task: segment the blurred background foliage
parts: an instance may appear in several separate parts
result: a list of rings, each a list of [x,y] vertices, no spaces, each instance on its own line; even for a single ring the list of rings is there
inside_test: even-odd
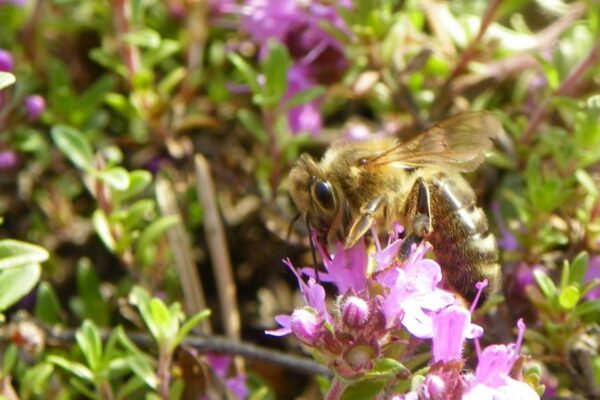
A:
[[[5,397],[38,398],[185,398],[218,389],[208,372],[187,374],[190,361],[201,367],[211,364],[198,353],[179,354],[176,347],[198,322],[206,332],[227,332],[230,337],[296,352],[298,345],[264,337],[263,330],[273,326],[273,315],[294,307],[293,279],[279,261],[286,255],[310,265],[306,232],[297,223],[288,239],[285,234],[295,211],[288,198],[286,175],[301,151],[319,156],[334,139],[389,133],[407,139],[432,122],[465,110],[490,110],[501,119],[507,134],[500,139],[486,166],[470,177],[500,242],[505,288],[478,316],[495,341],[510,342],[515,319],[524,316],[528,326],[525,348],[546,389],[545,398],[600,398],[600,294],[597,289],[600,276],[600,7],[596,1],[523,0],[407,1],[395,0],[305,1],[286,14],[284,5],[296,2],[151,0],[0,0],[0,69],[17,77],[15,83],[0,90],[0,216],[0,310],[5,313],[2,376]],[[284,398],[319,393],[312,378],[296,379],[291,372],[254,361],[248,367],[248,387],[252,398]],[[218,252],[230,255],[238,307],[224,301],[222,284],[213,283],[221,273]],[[215,243],[214,214],[196,193],[204,191],[217,201],[228,246]],[[196,153],[208,160],[215,189],[199,178]],[[70,340],[52,339],[56,325],[77,330]],[[145,331],[155,341],[134,344],[126,331]],[[314,55],[316,37],[328,37],[323,49]],[[226,319],[239,312],[241,328]],[[214,311],[207,321],[205,307]]]

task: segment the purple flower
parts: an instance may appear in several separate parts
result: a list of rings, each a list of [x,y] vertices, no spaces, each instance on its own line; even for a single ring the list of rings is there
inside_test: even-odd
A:
[[[382,308],[386,319],[386,323],[389,328],[396,325],[398,321],[413,335],[420,338],[431,338],[433,334],[433,326],[431,313],[442,309],[456,301],[454,295],[436,286],[442,281],[441,268],[435,261],[428,259],[423,259],[426,249],[425,245],[420,245],[411,255],[402,267],[390,268],[376,276],[376,280],[384,286],[389,288],[390,292],[384,301]]]
[[[292,108],[288,112],[288,120],[291,130],[296,133],[305,132],[313,134],[318,133],[322,126],[322,119],[320,111],[321,99],[316,99],[312,101]],[[292,66],[288,72],[288,88],[284,97],[284,101],[288,100],[298,93],[311,87],[314,86],[314,82],[310,81],[308,77],[306,68],[296,66]]]
[[[41,114],[45,111],[46,105],[45,99],[39,95],[29,95],[25,100],[25,106],[28,119],[31,121],[38,119]]]
[[[10,52],[6,51],[7,50],[0,49],[0,71],[3,72],[12,72],[14,68],[14,61],[12,56]]]
[[[26,4],[27,0],[0,0],[0,6],[6,4],[10,4],[14,5],[18,7],[24,7]]]
[[[521,319],[517,323],[519,331],[516,343],[508,345],[492,345],[483,350],[480,356],[474,377],[472,375],[469,380],[469,387],[463,395],[463,399],[472,400],[485,398],[503,400],[528,400],[539,399],[539,395],[534,391],[532,387],[511,377],[510,373],[513,366],[518,359],[525,329],[525,325]]]
[[[516,237],[507,227],[503,217],[500,212],[500,208],[498,202],[493,202],[491,206],[494,217],[501,234],[500,240],[498,242],[501,248],[508,251],[513,251],[518,249],[519,245],[518,241]]]
[[[4,170],[8,170],[12,169],[16,166],[18,162],[18,158],[17,154],[13,151],[9,150],[3,150],[5,151],[0,151],[0,171]]]
[[[315,345],[321,334],[322,327],[324,322],[314,311],[309,308],[303,308],[294,311],[291,316],[290,325],[291,332],[298,339],[305,344],[310,345]]]
[[[600,256],[593,256],[589,261],[588,268],[585,275],[584,280],[585,283],[592,281],[593,279],[600,280]],[[600,285],[596,285],[592,290],[588,291],[584,297],[588,300],[600,299]]]
[[[463,307],[456,305],[452,305],[436,313],[433,319],[433,358],[434,362],[440,361],[446,363],[455,360],[462,360],[462,352],[465,339],[479,337],[483,334],[483,329],[479,326],[471,323],[471,313]]]
[[[208,361],[216,376],[224,380],[227,387],[238,399],[244,399],[248,397],[247,377],[243,374],[239,374],[233,377],[228,377],[228,373],[230,368],[232,358],[230,356],[215,354],[208,354]]]
[[[344,293],[350,290],[356,292],[365,288],[367,280],[367,274],[368,256],[363,242],[359,241],[356,245],[348,249],[344,249],[341,243],[336,243],[336,252],[331,259],[320,247],[319,251],[322,257],[326,271],[325,273],[319,273],[320,281],[333,283],[337,288],[339,293]],[[303,272],[311,274],[313,270],[304,269]]]

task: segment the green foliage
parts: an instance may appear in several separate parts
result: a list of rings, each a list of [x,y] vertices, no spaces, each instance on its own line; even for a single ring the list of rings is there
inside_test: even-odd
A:
[[[504,287],[503,300],[489,302],[479,313],[491,310],[502,326],[514,326],[515,312],[528,316],[524,351],[534,360],[525,362],[523,379],[541,394],[544,382],[556,382],[556,392],[567,398],[591,397],[570,357],[575,345],[600,324],[600,181],[599,8],[589,1],[440,1],[428,8],[416,0],[353,0],[351,9],[335,4],[339,20],[324,19],[291,29],[283,16],[274,23],[286,33],[257,43],[240,13],[224,13],[215,2],[133,0],[101,2],[90,0],[53,0],[0,5],[0,48],[11,54],[14,66],[0,73],[0,309],[2,332],[24,316],[16,309],[26,308],[43,328],[75,329],[71,344],[49,342],[30,354],[12,344],[4,354],[0,377],[12,379],[20,398],[183,398],[192,387],[177,358],[177,348],[196,325],[208,316],[207,310],[186,319],[180,304],[189,304],[179,274],[183,264],[205,271],[214,256],[206,249],[211,237],[200,228],[207,215],[197,199],[192,157],[199,151],[210,161],[240,294],[243,332],[265,329],[271,313],[290,306],[279,260],[299,252],[305,232],[293,230],[289,253],[280,242],[295,211],[289,197],[288,171],[303,151],[318,157],[330,143],[356,132],[410,137],[418,128],[464,110],[490,110],[500,117],[507,134],[498,140],[486,166],[469,176],[483,210],[497,204],[499,213],[488,225],[500,240]],[[401,363],[392,357],[405,351],[404,337],[395,348],[386,349],[371,371],[348,384],[340,398],[373,398],[390,389],[387,380],[395,380],[394,391],[406,392],[419,386],[431,354],[417,352]],[[179,214],[174,215],[156,200],[156,175],[172,181]],[[261,377],[254,376],[249,399],[277,398]],[[183,229],[192,248],[186,255],[167,233],[175,226]],[[41,115],[31,118],[25,100],[36,93],[47,101]],[[316,119],[324,128],[316,132],[294,126],[293,114]],[[311,74],[310,84],[294,92],[290,71]],[[593,353],[586,370],[600,381],[600,357]],[[127,336],[132,329],[153,339],[143,346]],[[217,294],[204,282],[209,304],[217,304]],[[301,2],[303,16],[313,13],[310,2]],[[521,272],[533,283],[522,286]],[[489,10],[489,25],[479,32]],[[324,33],[333,43],[316,40]],[[196,367],[206,361],[199,354]],[[336,2],[321,1],[320,8]],[[246,12],[245,0],[237,5]]]

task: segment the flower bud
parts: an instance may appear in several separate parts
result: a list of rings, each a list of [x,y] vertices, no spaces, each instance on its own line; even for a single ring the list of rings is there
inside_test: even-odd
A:
[[[342,318],[344,323],[349,327],[354,329],[363,327],[368,320],[370,315],[369,304],[363,299],[359,297],[353,296],[349,296],[344,302],[342,306]]]
[[[4,150],[6,151],[0,151],[0,171],[3,170],[7,170],[11,169],[15,167],[18,161],[18,158],[14,151],[8,150]]]
[[[316,313],[304,308],[293,311],[291,318],[291,331],[300,341],[308,345],[314,345],[319,337],[321,332],[322,322]]]
[[[31,121],[38,119],[40,115],[44,112],[46,107],[46,103],[43,97],[39,95],[31,95],[26,98],[25,102],[25,106],[28,119]]]
[[[439,376],[434,374],[429,374],[426,378],[424,384],[424,389],[427,394],[425,397],[432,400],[443,400],[447,394],[446,391],[446,384],[443,379]]]
[[[13,58],[10,52],[6,51],[7,50],[0,49],[0,71],[3,72],[12,72],[13,70]]]

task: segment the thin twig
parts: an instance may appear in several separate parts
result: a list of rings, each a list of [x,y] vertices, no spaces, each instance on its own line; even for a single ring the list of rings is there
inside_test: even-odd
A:
[[[132,14],[131,4],[129,0],[113,0],[112,4],[114,12],[114,23],[120,47],[121,56],[129,74],[129,83],[133,83],[133,78],[137,75],[141,68],[141,59],[139,50],[137,47],[127,40],[127,36],[132,32],[131,20]]]
[[[157,201],[163,215],[168,216],[179,216],[180,222],[171,228],[167,234],[168,240],[173,252],[176,267],[183,290],[185,307],[188,314],[195,314],[207,308],[207,305],[201,283],[201,280],[192,253],[192,249],[189,237],[182,222],[181,215],[174,193],[174,189],[168,180],[162,177],[158,177],[156,185],[156,191]],[[208,333],[212,332],[209,319],[204,319],[200,324],[203,332]]]
[[[221,314],[225,332],[227,337],[236,340],[241,339],[240,328],[240,318],[237,304],[236,287],[231,264],[228,247],[222,223],[217,206],[215,189],[208,162],[201,154],[195,156],[195,166],[197,185],[197,192],[204,211],[204,228],[212,263],[213,272],[216,280],[221,308]]]
[[[485,33],[493,21],[498,8],[502,0],[493,0],[489,2],[481,21],[477,35],[471,41],[466,49],[462,52],[458,61],[453,70],[441,87],[433,103],[431,113],[430,120],[437,120],[443,117],[451,100],[453,97],[447,95],[453,81],[466,70],[469,64],[476,54],[477,46],[485,34]]]
[[[199,336],[189,335],[182,341],[181,345],[193,348],[202,353],[213,353],[243,357],[248,360],[278,365],[301,374],[310,375],[320,375],[331,376],[331,372],[325,366],[307,358],[278,351],[246,342],[237,341],[217,336]],[[71,345],[75,340],[76,330],[53,328],[37,323],[47,334],[46,345]],[[127,337],[140,347],[144,349],[155,348],[156,346],[154,339],[146,333],[140,332],[127,332]],[[111,331],[101,330],[101,336],[104,342],[108,339]]]

